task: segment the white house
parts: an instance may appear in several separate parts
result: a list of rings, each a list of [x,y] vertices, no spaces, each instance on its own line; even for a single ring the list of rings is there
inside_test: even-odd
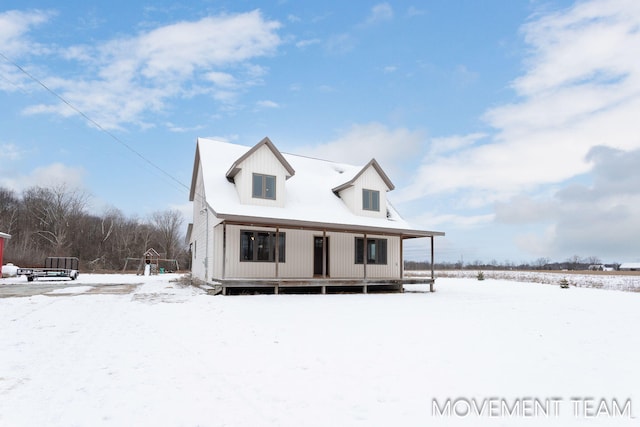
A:
[[[621,271],[640,271],[640,262],[626,262],[628,263],[624,263],[620,264],[619,269]]]
[[[275,292],[316,288],[320,293],[346,287],[360,288],[365,292],[385,287],[401,290],[403,284],[416,282],[403,277],[403,243],[405,239],[430,238],[430,251],[426,249],[433,266],[434,238],[445,233],[415,229],[400,217],[386,197],[395,187],[375,159],[363,166],[355,166],[301,156],[281,153],[267,137],[252,148],[198,137],[189,200],[193,202],[193,223],[189,225],[187,236],[192,255],[192,278],[207,283],[220,283],[223,294],[238,288],[261,287]],[[430,277],[422,280],[434,287],[433,267]]]

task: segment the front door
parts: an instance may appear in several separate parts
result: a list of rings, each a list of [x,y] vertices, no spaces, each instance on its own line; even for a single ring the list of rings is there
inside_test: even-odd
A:
[[[324,260],[325,273],[328,278],[329,274],[329,238],[327,237],[323,238],[322,236],[314,236],[314,276],[321,277],[323,276],[323,258]]]

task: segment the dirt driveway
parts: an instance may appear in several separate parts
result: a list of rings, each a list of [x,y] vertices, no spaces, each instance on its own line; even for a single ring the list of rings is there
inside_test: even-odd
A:
[[[29,282],[24,278],[24,282],[18,279],[7,282],[6,279],[0,280],[0,298],[19,297],[28,297],[38,295],[42,295],[54,297],[67,296],[82,294],[126,294],[133,293],[142,282],[138,283],[85,283],[68,279],[41,279]]]

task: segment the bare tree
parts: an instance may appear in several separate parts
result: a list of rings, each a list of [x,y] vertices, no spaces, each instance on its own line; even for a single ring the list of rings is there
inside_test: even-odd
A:
[[[4,232],[10,234],[12,234],[17,223],[20,202],[14,193],[14,192],[8,189],[0,187],[0,232]]]
[[[573,255],[573,256],[567,259],[568,268],[571,270],[577,270],[580,263],[581,265],[582,259],[579,255]]]
[[[537,269],[541,270],[550,263],[550,259],[546,257],[541,257],[537,259],[536,259],[534,263]]]
[[[597,265],[602,264],[602,262],[600,258],[596,256],[590,256],[585,259],[585,262],[591,265]]]
[[[181,230],[183,222],[183,218],[181,212],[176,210],[155,211],[151,216],[152,222],[156,229],[156,239],[166,254],[166,258],[172,259],[177,257],[179,247],[181,240]]]
[[[31,228],[34,236],[41,240],[36,244],[48,247],[52,255],[66,255],[70,249],[70,233],[74,225],[83,214],[87,204],[87,195],[79,190],[70,190],[64,185],[51,188],[35,187],[26,190],[23,194],[23,204],[27,214],[31,219]]]

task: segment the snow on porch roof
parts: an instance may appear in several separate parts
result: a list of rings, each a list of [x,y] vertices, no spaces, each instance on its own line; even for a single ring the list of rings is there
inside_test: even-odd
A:
[[[281,153],[282,157],[296,174],[285,182],[285,207],[273,207],[241,204],[234,184],[227,179],[226,173],[235,162],[253,148],[205,138],[198,138],[191,186],[190,201],[195,200],[195,185],[199,164],[202,168],[205,196],[208,204],[218,217],[229,221],[246,222],[257,224],[286,225],[312,228],[314,227],[341,230],[368,231],[382,233],[396,233],[411,237],[418,237],[440,235],[445,233],[417,229],[403,219],[389,202],[388,204],[388,218],[374,218],[353,214],[333,190],[351,182],[361,173],[363,167],[334,162],[285,153]]]

